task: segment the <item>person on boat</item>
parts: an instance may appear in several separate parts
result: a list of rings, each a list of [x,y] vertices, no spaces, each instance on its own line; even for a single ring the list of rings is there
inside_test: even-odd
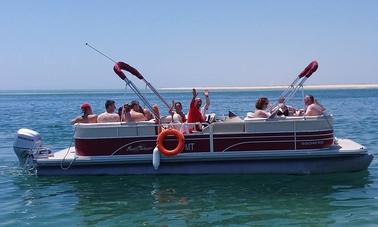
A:
[[[97,115],[93,114],[93,112],[89,103],[84,103],[81,105],[81,109],[83,114],[82,116],[79,116],[71,120],[71,124],[82,123],[97,123]]]
[[[291,116],[295,114],[296,113],[296,109],[291,106],[286,105],[285,102],[285,98],[283,97],[279,97],[278,101],[278,105],[270,112],[273,113],[277,112],[276,113],[277,116]]]
[[[325,111],[326,109],[311,95],[306,95],[304,98],[305,109],[300,109],[302,110],[297,111],[297,115],[302,116],[318,116],[322,115]]]
[[[123,106],[118,108],[118,113],[120,120],[121,122],[122,120],[121,121],[122,117]]]
[[[121,108],[120,121],[123,122],[132,122],[132,119],[130,114],[131,108],[129,104],[127,103],[125,103]]]
[[[107,100],[105,103],[105,107],[106,111],[98,116],[97,121],[98,123],[113,122],[119,122],[120,120],[119,115],[116,113],[115,112],[116,109],[115,102],[114,100]]]
[[[209,97],[208,90],[205,90],[204,95],[205,95],[206,103],[204,107],[202,108],[201,109],[202,104],[202,100],[198,97],[197,98],[198,94],[195,88],[193,88],[192,93],[192,99],[190,105],[187,122],[190,123],[195,123],[199,122],[200,123],[205,122],[206,117],[206,113],[210,105],[210,99]],[[200,127],[196,127],[197,131],[201,130],[200,129]]]
[[[267,118],[271,116],[271,112],[270,114],[268,110],[267,112],[268,104],[269,106],[269,101],[267,97],[261,97],[257,99],[255,106],[255,112],[249,117],[256,118]]]
[[[187,121],[186,115],[183,112],[182,106],[181,102],[176,102],[173,99],[172,103],[172,107],[175,109],[173,112],[172,108],[169,112],[171,116],[171,121],[174,123],[183,123]]]
[[[141,107],[140,106],[138,101],[135,100],[131,102],[130,105],[126,104],[123,107],[121,121],[130,122],[148,121],[154,118],[150,111]]]

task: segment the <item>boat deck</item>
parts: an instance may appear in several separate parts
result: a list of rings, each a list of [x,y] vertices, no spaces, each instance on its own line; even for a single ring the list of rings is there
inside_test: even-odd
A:
[[[367,152],[367,149],[363,146],[349,139],[338,139],[336,145],[324,149],[304,150],[277,150],[271,151],[267,150],[261,151],[241,151],[213,152],[203,152],[183,153],[173,157],[160,156],[162,160],[167,160],[176,161],[184,159],[188,159],[192,160],[197,159],[228,159],[253,158],[257,159],[272,158],[282,158],[317,157],[331,156],[338,155],[363,154]],[[71,147],[53,153],[48,157],[37,157],[37,164],[43,164],[61,162],[67,163],[75,159],[75,163],[80,162],[118,161],[126,162],[128,161],[132,162],[145,160],[151,161],[152,157],[152,151],[151,154],[129,155],[96,156],[80,156],[75,154],[75,147]]]
[[[373,158],[372,154],[368,154],[367,149],[361,145],[348,139],[339,139],[338,144],[329,148],[313,150],[253,151],[202,152],[182,153],[173,157],[167,157],[160,155],[158,168],[154,168],[153,154],[127,155],[97,156],[76,156],[74,147],[69,148],[50,154],[50,157],[42,157],[35,159],[36,163],[37,175],[119,175],[142,174],[313,174],[358,171],[365,169],[369,166]]]

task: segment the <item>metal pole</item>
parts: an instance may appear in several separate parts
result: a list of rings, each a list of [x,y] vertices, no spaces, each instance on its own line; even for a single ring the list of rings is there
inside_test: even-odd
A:
[[[165,104],[168,109],[172,108],[171,107],[168,103],[159,93],[148,81],[143,78],[143,80],[146,84],[151,90],[152,91],[153,91],[158,98]]]
[[[300,87],[303,87],[304,82],[307,80],[307,77],[303,77],[303,78],[295,88],[289,93],[285,99],[285,102],[289,100],[293,97]]]
[[[124,81],[126,82],[126,83],[134,92],[142,101],[147,107],[151,112],[152,115],[156,118],[158,118],[154,111],[152,106],[148,101],[141,93],[137,87],[127,78],[126,77]]]
[[[290,89],[294,88],[294,86],[298,81],[300,78],[301,77],[297,77],[291,84],[292,85],[290,85],[281,93],[280,97],[284,97],[289,93]]]

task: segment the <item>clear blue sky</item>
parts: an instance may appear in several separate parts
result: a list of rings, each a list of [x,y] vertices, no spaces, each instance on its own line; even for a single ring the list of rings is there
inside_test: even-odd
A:
[[[163,1],[75,1],[15,1],[2,1],[0,11],[0,59],[1,77],[0,90],[19,89],[93,89],[124,88],[123,84],[112,71],[113,64],[106,59],[87,48],[83,43],[88,42],[117,60],[122,60],[136,67],[155,87],[232,86],[287,85],[313,58],[319,61],[319,71],[309,80],[309,84],[364,83],[378,83],[378,1],[329,1],[262,1]]]

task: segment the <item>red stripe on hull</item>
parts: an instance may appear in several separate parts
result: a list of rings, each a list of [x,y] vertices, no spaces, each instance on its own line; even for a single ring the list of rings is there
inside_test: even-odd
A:
[[[218,152],[227,151],[243,151],[266,150],[282,150],[303,149],[316,149],[330,147],[333,143],[333,131],[325,131],[323,132],[317,132],[301,134],[297,133],[297,138],[295,139],[294,133],[274,133],[264,134],[252,134],[214,135],[214,151]],[[76,154],[84,156],[115,155],[150,154],[151,154],[156,145],[156,137],[141,137],[139,138],[120,138],[98,139],[75,139]],[[206,152],[210,151],[210,143],[208,135],[186,135],[184,153],[195,152]],[[167,147],[173,147],[176,143],[174,139],[169,139],[165,142]]]

